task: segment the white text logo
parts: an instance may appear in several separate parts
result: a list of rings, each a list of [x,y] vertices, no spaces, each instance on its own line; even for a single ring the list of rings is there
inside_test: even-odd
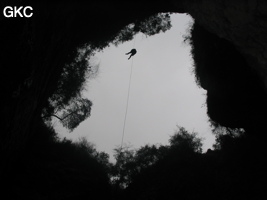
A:
[[[28,18],[32,16],[33,14],[33,8],[31,6],[27,6],[25,7],[21,6],[17,8],[15,5],[14,8],[10,6],[6,6],[3,11],[4,16],[8,18],[13,17],[24,17]]]

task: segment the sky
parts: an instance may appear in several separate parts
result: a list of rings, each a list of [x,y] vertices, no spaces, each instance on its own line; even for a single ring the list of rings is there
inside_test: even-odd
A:
[[[86,90],[83,95],[93,102],[93,106],[91,112],[91,116],[77,127],[74,131],[70,133],[61,126],[59,122],[54,121],[56,130],[61,138],[66,138],[75,141],[82,137],[93,143],[98,151],[103,151],[110,154],[111,161],[113,158],[114,148],[120,146],[122,139],[124,123],[125,122],[124,136],[123,143],[134,148],[139,148],[147,144],[158,144],[167,145],[171,135],[177,130],[177,126],[181,126],[185,128],[190,132],[194,131],[199,133],[199,137],[203,138],[203,152],[212,147],[214,141],[214,137],[209,126],[205,103],[206,99],[206,91],[198,87],[195,81],[193,71],[193,63],[190,53],[190,46],[183,42],[184,38],[190,25],[193,21],[189,15],[183,14],[171,14],[172,28],[164,33],[148,37],[141,33],[135,36],[134,40],[121,44],[116,47],[112,45],[100,52],[96,53],[91,60],[92,64],[99,65],[99,71],[96,77],[88,80]],[[125,53],[129,52],[133,47],[137,50],[137,54],[129,60]],[[128,109],[127,104],[128,92],[129,90]]]

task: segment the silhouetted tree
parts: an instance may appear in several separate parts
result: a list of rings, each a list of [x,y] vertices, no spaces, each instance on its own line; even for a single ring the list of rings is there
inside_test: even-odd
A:
[[[126,146],[122,147],[119,147],[114,149],[115,154],[114,155],[116,162],[111,172],[112,180],[112,184],[116,186],[114,187],[121,189],[126,187],[131,181],[131,174],[132,174],[135,167],[134,158],[135,151],[132,149],[130,149],[130,146]]]
[[[198,191],[190,192],[196,188],[200,181],[197,177],[200,169],[199,159],[201,155],[202,147],[201,139],[197,137],[197,133],[190,133],[184,128],[178,126],[178,129],[169,141],[170,145],[157,147],[153,145],[151,146],[146,146],[139,149],[136,154],[136,160],[139,160],[139,168],[143,167],[132,179],[132,181],[126,189],[124,198],[129,197],[129,199],[173,199],[178,198],[187,199],[191,199],[190,195],[196,197],[199,193]]]
[[[27,145],[19,158],[13,161],[12,163],[6,171],[4,176],[1,175],[1,181],[5,182],[6,184],[2,186],[4,194],[8,194],[11,199],[51,199],[55,198],[60,199],[79,199],[99,196],[97,197],[105,199],[111,195],[110,189],[111,190],[108,173],[109,173],[109,157],[106,153],[97,151],[93,144],[92,144],[83,138],[76,142],[65,139],[61,140],[57,138],[57,134],[53,128],[46,125],[40,120],[40,123],[36,124],[36,131],[33,137],[27,143]]]
[[[75,99],[75,101],[72,101],[70,105],[64,110],[60,119],[60,122],[61,120],[63,126],[67,128],[71,131],[75,128],[83,121],[90,116],[92,104],[90,100],[82,98],[80,99]]]
[[[114,158],[115,156],[116,162],[114,166],[113,165],[113,169],[112,180],[114,185],[116,185],[121,188],[126,188],[140,173],[156,163],[159,160],[164,157],[168,150],[168,147],[164,146],[160,146],[158,147],[155,145],[145,145],[136,150],[130,149],[130,147],[128,146],[121,148],[116,148]]]
[[[135,161],[137,164],[138,168],[138,172],[140,172],[145,169],[152,165],[153,165],[159,160],[165,156],[166,152],[168,149],[168,147],[166,146],[161,145],[158,147],[155,145],[147,145],[140,147],[140,149],[136,150],[135,157]]]
[[[201,156],[202,146],[201,139],[197,137],[197,133],[190,133],[184,128],[178,126],[178,129],[169,141],[170,145],[163,146],[163,145],[158,146],[154,145],[146,145],[136,150],[122,149],[123,150],[117,149],[117,155],[116,153],[117,162],[114,167],[119,166],[121,170],[117,170],[118,176],[121,177],[121,182],[116,182],[123,185],[122,189],[125,188],[121,198],[136,199],[147,199],[151,198],[158,199],[170,199],[178,193],[183,193],[185,197],[191,187],[195,187],[196,182],[192,185],[195,175],[200,171],[196,169],[199,165],[199,157]],[[178,187],[180,187],[179,191],[174,190]]]
[[[81,93],[84,89],[84,88],[86,81],[90,76],[93,67],[91,63],[89,63],[90,55],[91,57],[93,53],[92,53],[90,48],[85,46],[85,47],[78,48],[75,56],[71,56],[69,57],[74,59],[69,63],[66,63],[63,68],[63,70],[61,74],[57,84],[57,88],[53,95],[51,96],[50,101],[54,102],[54,107],[56,107],[60,109],[68,104],[70,100],[77,97],[81,95]]]
[[[80,98],[76,98],[72,99],[68,106],[58,112],[51,114],[47,114],[42,117],[48,121],[51,120],[51,117],[55,117],[60,120],[61,124],[66,128],[71,131],[72,131],[82,122],[87,118],[90,116],[91,112],[92,102],[89,100],[88,99],[79,97]]]
[[[197,133],[194,132],[190,133],[183,127],[178,126],[177,128],[178,128],[177,132],[169,139],[171,149],[172,148],[179,148],[184,150],[189,149],[193,151],[194,152],[201,153],[202,151],[202,139],[197,137]]]
[[[161,32],[165,32],[171,28],[171,24],[170,15],[169,13],[158,13],[151,16],[149,16],[144,19],[139,19],[135,20],[135,22],[129,25],[128,25],[121,30],[115,38],[113,42],[116,46],[117,45],[123,42],[128,41],[133,39],[134,35],[140,32],[148,36],[151,36],[157,34]]]

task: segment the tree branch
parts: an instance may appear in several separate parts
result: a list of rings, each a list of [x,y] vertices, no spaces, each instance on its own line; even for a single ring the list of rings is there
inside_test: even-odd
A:
[[[62,118],[58,116],[55,114],[47,115],[42,117],[42,118],[51,117],[52,117],[52,116],[57,118],[58,119],[62,121],[68,117],[69,116],[78,111],[74,111],[72,112],[71,112],[64,117]]]

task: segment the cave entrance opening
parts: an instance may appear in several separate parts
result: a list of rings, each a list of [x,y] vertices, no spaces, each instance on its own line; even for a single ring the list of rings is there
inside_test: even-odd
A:
[[[192,21],[191,16],[184,14],[171,14],[172,28],[164,33],[148,37],[140,33],[135,36],[135,48],[139,51],[134,57],[134,66],[132,70],[131,90],[129,102],[124,141],[124,145],[130,144],[137,148],[146,144],[168,144],[169,136],[174,133],[176,125],[183,126],[189,131],[195,131],[199,133],[201,137],[205,138],[203,150],[211,148],[215,137],[211,135],[205,104],[206,92],[197,86],[195,80],[192,70],[193,63],[190,55],[190,46],[184,43],[184,35],[188,35],[188,29]],[[125,56],[126,52],[133,48],[133,40],[116,46],[111,45],[100,52],[96,53],[92,60],[100,64],[97,77],[95,79],[88,81],[88,85],[84,95],[93,102],[91,116],[70,134],[65,133],[61,131],[60,135],[69,139],[77,140],[81,136],[96,144],[96,148],[113,155],[115,147],[120,145],[127,95],[130,71],[131,69],[129,61]]]

